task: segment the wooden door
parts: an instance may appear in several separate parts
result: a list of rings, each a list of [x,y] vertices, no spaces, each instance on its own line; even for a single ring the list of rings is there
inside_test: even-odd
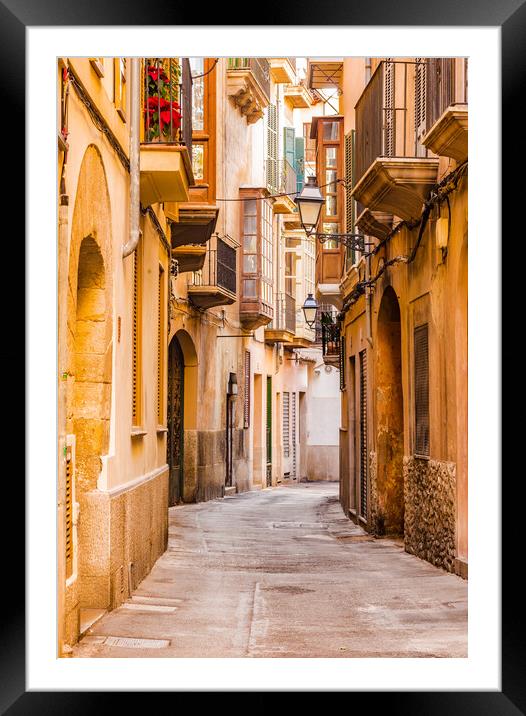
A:
[[[167,423],[168,430],[167,439],[167,462],[169,466],[169,506],[177,505],[183,498],[183,467],[184,457],[183,453],[184,439],[184,359],[179,341],[175,337],[170,341],[168,363],[168,390]]]

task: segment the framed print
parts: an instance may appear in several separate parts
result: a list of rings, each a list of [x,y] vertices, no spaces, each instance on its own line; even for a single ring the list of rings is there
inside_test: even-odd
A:
[[[505,98],[503,166],[520,155],[507,125],[525,82],[526,3],[429,7],[386,3],[266,8],[260,26],[227,24],[225,10],[211,9],[209,25],[195,25],[188,9],[127,5],[125,12],[92,2],[88,11],[70,4],[3,1],[0,10],[10,186],[26,186],[28,417],[26,437],[27,487],[7,474],[15,499],[26,501],[26,541],[19,520],[5,532],[10,606],[4,632],[1,713],[64,712],[98,706],[110,691],[350,691],[405,713],[526,713],[524,638],[516,554],[521,500],[501,489],[501,386],[500,382],[502,217],[522,183],[509,180],[500,194],[500,94]],[[2,353],[10,375],[16,348]],[[19,325],[7,310],[9,337]],[[22,574],[24,543],[27,553],[25,593]],[[468,208],[468,95],[470,112]]]

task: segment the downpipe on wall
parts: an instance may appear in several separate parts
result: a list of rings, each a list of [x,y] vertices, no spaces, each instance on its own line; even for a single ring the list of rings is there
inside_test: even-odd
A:
[[[130,205],[129,218],[130,234],[128,242],[124,245],[122,251],[123,259],[135,251],[142,233],[139,223],[140,219],[140,155],[139,151],[140,141],[139,131],[140,119],[140,58],[131,58],[130,71],[130,144],[129,149],[130,171]]]

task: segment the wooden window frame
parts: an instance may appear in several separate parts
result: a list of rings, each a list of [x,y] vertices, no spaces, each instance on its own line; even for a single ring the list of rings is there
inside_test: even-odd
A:
[[[217,101],[216,82],[216,70],[213,69],[216,58],[204,58],[204,73],[208,73],[203,77],[204,85],[203,99],[204,103],[203,112],[203,130],[192,130],[192,146],[203,146],[203,178],[196,181],[190,189],[190,201],[213,203],[216,197],[216,105]]]
[[[103,62],[104,58],[102,57],[95,57],[93,58],[89,58],[90,64],[93,70],[97,75],[100,79],[104,77],[104,66]]]
[[[240,199],[255,200],[256,210],[256,252],[257,260],[255,273],[249,273],[244,271],[244,259],[245,233],[244,229],[245,209],[246,202],[241,202],[242,208],[240,212],[241,223],[240,234],[241,238],[240,297],[240,306],[242,311],[247,309],[247,304],[255,310],[265,313],[271,317],[273,313],[273,305],[272,300],[266,300],[263,296],[263,283],[268,283],[270,296],[273,295],[274,282],[273,277],[274,264],[273,247],[273,232],[269,241],[271,255],[270,260],[270,278],[263,276],[263,247],[264,243],[263,228],[263,205],[266,201],[272,219],[272,206],[268,198],[268,191],[262,188],[250,189],[240,189]],[[244,280],[256,280],[256,296],[246,296],[244,289]],[[271,233],[273,230],[273,221],[270,225]],[[268,309],[260,311],[264,306]]]
[[[114,103],[118,114],[123,122],[126,122],[126,112],[127,94],[126,90],[127,68],[126,58],[115,57],[113,62],[114,66]],[[122,71],[121,60],[124,62],[124,72]]]

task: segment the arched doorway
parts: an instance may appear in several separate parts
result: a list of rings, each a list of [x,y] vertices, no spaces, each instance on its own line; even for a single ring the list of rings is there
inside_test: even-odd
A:
[[[168,432],[167,437],[167,462],[169,466],[169,506],[173,506],[182,501],[184,489],[184,356],[178,339],[175,335],[169,344],[168,363],[168,390],[167,423]]]
[[[169,507],[181,502],[191,502],[196,499],[197,489],[197,388],[198,362],[194,342],[187,331],[180,329],[173,336],[169,345],[168,358],[167,455],[167,462],[169,466]]]
[[[404,534],[403,430],[403,399],[401,369],[401,339],[400,310],[398,300],[394,290],[389,286],[385,291],[381,302],[378,319],[376,372],[377,464],[377,504],[376,529],[379,534]]]

